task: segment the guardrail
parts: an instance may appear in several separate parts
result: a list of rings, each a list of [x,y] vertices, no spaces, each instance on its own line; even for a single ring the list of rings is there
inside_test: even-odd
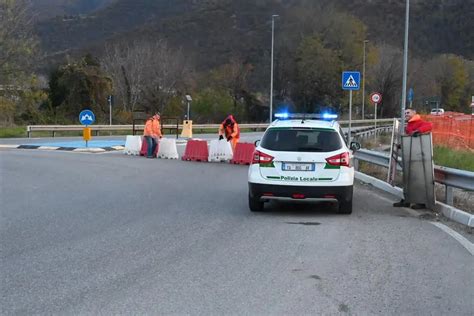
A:
[[[31,137],[33,132],[40,132],[42,131],[51,132],[53,137],[56,137],[56,132],[65,131],[82,131],[84,126],[80,125],[29,125],[26,130],[27,134],[27,137]],[[133,124],[129,124],[127,125],[91,125],[92,130],[98,135],[100,131],[133,131]],[[269,124],[267,123],[253,123],[249,124],[239,124],[241,129],[253,129],[258,130],[267,128]],[[221,124],[193,124],[193,130],[200,130],[213,129],[217,130]],[[375,123],[375,120],[352,120],[352,125],[359,125],[363,124],[368,125]],[[377,124],[393,122],[393,119],[378,119]],[[162,128],[167,129],[176,128],[176,124],[164,124]],[[348,120],[343,120],[338,122],[343,126],[350,124]],[[135,125],[135,129],[143,129],[145,125]],[[177,128],[182,129],[183,124],[179,124]]]
[[[448,205],[453,205],[453,188],[457,188],[469,191],[474,191],[474,172],[473,172],[434,165],[435,182],[445,185],[445,200]],[[388,168],[389,164],[389,154],[368,150],[362,149],[354,153],[355,159],[358,160],[368,162],[383,167]],[[402,170],[398,166],[397,170]]]
[[[30,138],[33,132],[40,132],[44,131],[52,133],[52,137],[55,137],[57,132],[68,131],[82,131],[84,127],[83,125],[31,125],[26,127],[27,137]],[[128,131],[132,132],[134,128],[137,130],[144,130],[144,124],[138,125],[131,125],[91,125],[92,130],[96,132],[96,136],[102,131]],[[200,130],[213,129],[217,130],[221,124],[197,124],[192,126],[194,130]],[[240,128],[257,129],[265,129],[269,125],[264,123],[265,124],[239,124]],[[162,125],[162,129],[176,129],[177,126],[179,130],[184,126],[181,124],[166,124]]]

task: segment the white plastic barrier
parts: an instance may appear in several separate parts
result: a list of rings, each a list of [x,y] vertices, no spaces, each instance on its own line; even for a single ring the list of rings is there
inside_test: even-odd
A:
[[[139,155],[140,153],[141,148],[142,144],[142,140],[141,136],[137,136],[127,135],[126,140],[124,151],[125,154],[130,155]]]
[[[161,138],[159,145],[158,157],[160,158],[171,159],[178,159],[178,153],[177,151],[176,140],[174,139]]]
[[[229,161],[232,159],[233,155],[231,144],[225,140],[211,140],[210,145],[209,155],[209,159],[207,159],[211,162],[216,162]]]

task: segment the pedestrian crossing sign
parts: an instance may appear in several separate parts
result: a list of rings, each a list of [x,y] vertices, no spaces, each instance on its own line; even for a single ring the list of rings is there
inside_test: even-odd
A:
[[[344,71],[342,74],[342,86],[343,90],[359,90],[360,88],[360,72],[352,71]]]

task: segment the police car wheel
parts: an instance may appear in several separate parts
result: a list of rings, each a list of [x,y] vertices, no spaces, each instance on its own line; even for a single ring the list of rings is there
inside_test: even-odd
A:
[[[262,212],[264,209],[264,202],[261,202],[258,198],[254,198],[249,195],[248,198],[249,205],[249,209],[253,212]]]
[[[338,213],[343,214],[351,214],[352,212],[352,198],[350,201],[346,201],[340,200],[339,203],[339,208]]]

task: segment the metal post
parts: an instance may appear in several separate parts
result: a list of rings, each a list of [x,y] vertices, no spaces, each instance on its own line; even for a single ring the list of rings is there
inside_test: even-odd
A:
[[[446,186],[445,189],[445,200],[446,204],[453,206],[451,205],[455,204],[453,202],[453,187],[449,186]]]
[[[366,44],[368,41],[369,40],[364,40],[363,43],[363,65],[362,84],[362,120],[366,119],[365,118],[365,78],[366,60]]]
[[[109,125],[112,125],[112,97],[110,96],[108,97],[109,109]]]
[[[406,0],[406,8],[405,31],[404,50],[403,73],[402,95],[401,110],[401,130],[404,131],[405,129],[404,112],[405,114],[407,91],[406,93],[407,79],[407,74],[408,52],[408,46],[409,24],[409,11],[410,1]]]
[[[279,16],[277,15],[272,15],[272,31],[271,50],[271,77],[270,96],[270,102],[269,119],[269,123],[273,122],[272,121],[273,109],[273,78],[274,58],[274,27],[275,23],[274,18]]]
[[[375,109],[374,118],[374,122],[375,130],[374,128],[375,134],[375,142],[377,142],[377,107],[378,103],[375,103]]]
[[[348,138],[348,146],[350,146],[351,142],[351,132],[352,108],[352,90],[350,90],[349,97],[349,121]]]
[[[187,120],[190,120],[189,114],[190,116],[190,101],[187,101]]]

